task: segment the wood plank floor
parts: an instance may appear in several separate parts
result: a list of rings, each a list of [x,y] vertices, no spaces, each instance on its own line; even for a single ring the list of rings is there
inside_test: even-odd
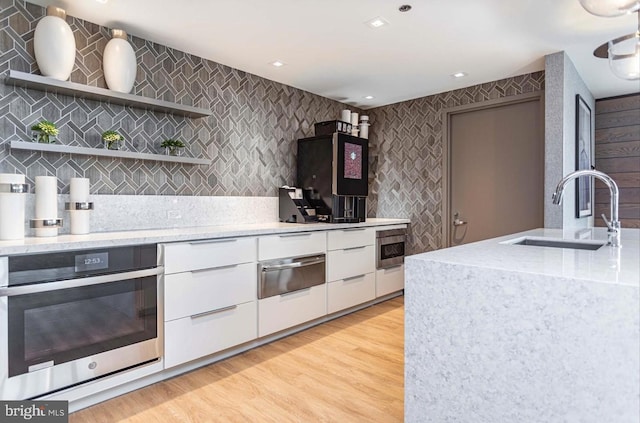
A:
[[[404,308],[403,297],[398,297],[211,365],[71,414],[70,423],[153,422],[349,422],[401,422],[403,418],[403,392]]]

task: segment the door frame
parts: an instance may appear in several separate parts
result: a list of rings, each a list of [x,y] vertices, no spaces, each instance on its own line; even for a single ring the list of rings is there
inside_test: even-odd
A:
[[[451,232],[452,219],[450,214],[451,206],[451,194],[450,190],[451,170],[451,117],[454,115],[474,111],[533,101],[537,101],[540,103],[542,123],[541,133],[544,141],[544,125],[545,121],[544,106],[544,91],[534,91],[534,92],[522,94],[474,103],[448,108],[442,109],[443,135],[442,168],[442,192],[441,211],[442,233],[442,248],[447,248],[451,246]]]

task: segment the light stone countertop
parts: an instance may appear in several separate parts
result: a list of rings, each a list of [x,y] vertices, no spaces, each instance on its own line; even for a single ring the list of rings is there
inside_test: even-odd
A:
[[[622,229],[621,238],[622,248],[613,248],[606,245],[595,251],[505,244],[503,242],[524,237],[537,237],[583,241],[607,241],[606,228],[591,228],[577,230],[545,229],[537,229],[509,235],[497,238],[407,257],[406,260],[421,260],[480,267],[492,269],[584,280],[635,286],[640,288],[640,229]]]
[[[503,244],[507,241],[526,237],[594,241],[607,239],[606,228],[576,230],[539,229],[407,257],[405,263],[405,421],[409,423],[472,422],[477,423],[512,422],[577,422],[588,423],[619,422],[640,423],[640,230],[622,228],[622,249],[604,246],[595,251]]]
[[[86,235],[60,235],[56,237],[27,237],[22,240],[8,241],[0,241],[0,256],[9,255],[24,254],[73,249],[97,248],[141,244],[162,243],[197,240],[247,236],[252,236],[341,229],[361,227],[372,227],[410,223],[408,219],[369,218],[365,222],[355,223],[326,223],[298,224],[275,222],[251,224],[241,224],[161,229],[136,230],[128,231],[91,233]]]

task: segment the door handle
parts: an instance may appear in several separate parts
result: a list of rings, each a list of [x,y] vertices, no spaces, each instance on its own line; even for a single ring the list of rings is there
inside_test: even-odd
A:
[[[466,225],[467,223],[467,221],[462,221],[464,220],[459,219],[459,214],[457,211],[454,215],[454,218],[452,223],[454,227]]]

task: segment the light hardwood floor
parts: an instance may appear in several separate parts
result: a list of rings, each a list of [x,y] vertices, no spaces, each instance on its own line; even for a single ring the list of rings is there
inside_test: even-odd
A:
[[[211,365],[71,414],[70,423],[153,422],[353,422],[401,422],[403,418],[403,390],[404,308],[403,297],[398,297]]]

